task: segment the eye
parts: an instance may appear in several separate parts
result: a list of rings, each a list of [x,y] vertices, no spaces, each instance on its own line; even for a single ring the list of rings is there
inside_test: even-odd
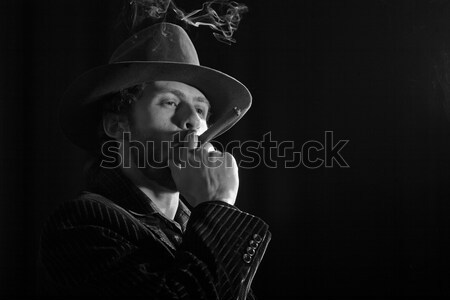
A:
[[[196,108],[195,109],[198,115],[202,117],[204,120],[207,117],[208,113],[208,108],[202,105],[196,105]]]
[[[199,115],[204,116],[204,114],[205,114],[203,109],[201,108],[197,108],[196,110]]]
[[[178,103],[174,100],[165,100],[163,103],[163,104],[168,106],[177,107],[178,105]]]

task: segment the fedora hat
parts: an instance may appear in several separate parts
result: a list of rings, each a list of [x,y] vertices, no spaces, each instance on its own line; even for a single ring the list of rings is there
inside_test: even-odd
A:
[[[98,137],[97,129],[101,116],[101,102],[110,96],[122,90],[145,82],[156,81],[175,81],[184,83],[196,88],[203,93],[210,103],[213,111],[210,121],[211,126],[221,117],[234,108],[240,109],[240,115],[214,136],[218,136],[233,126],[247,111],[251,107],[252,96],[246,87],[236,79],[220,71],[200,65],[197,53],[193,44],[188,35],[182,27],[171,23],[158,23],[142,30],[132,36],[122,43],[113,53],[108,64],[97,67],[86,72],[79,77],[72,83],[64,94],[59,109],[59,116],[61,128],[65,136],[76,145],[92,153],[98,153],[101,147]]]

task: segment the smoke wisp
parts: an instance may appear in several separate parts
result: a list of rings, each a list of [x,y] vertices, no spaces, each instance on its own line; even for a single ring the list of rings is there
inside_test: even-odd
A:
[[[208,26],[214,31],[213,34],[216,39],[227,44],[235,43],[236,41],[233,36],[238,27],[244,13],[248,11],[248,6],[234,1],[222,0],[214,0],[203,3],[202,8],[194,10],[190,12],[186,12],[176,6],[173,0],[130,0],[132,20],[131,18],[131,27],[134,28],[149,18],[153,20],[164,20],[169,12],[173,12],[178,19],[188,24],[196,27],[203,26]]]

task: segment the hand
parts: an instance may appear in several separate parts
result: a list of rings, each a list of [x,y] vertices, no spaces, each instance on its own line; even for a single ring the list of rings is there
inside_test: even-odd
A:
[[[169,165],[173,179],[179,191],[193,207],[203,202],[207,201],[216,200],[223,201],[229,204],[234,205],[237,195],[239,183],[238,170],[237,164],[233,156],[228,152],[223,153],[214,150],[214,148],[210,143],[197,147],[198,137],[193,133],[187,136],[188,141],[186,146],[179,149],[179,157],[169,157]]]

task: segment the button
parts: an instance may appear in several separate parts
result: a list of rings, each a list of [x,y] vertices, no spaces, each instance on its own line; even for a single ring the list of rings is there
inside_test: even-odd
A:
[[[250,246],[251,247],[256,249],[257,248],[259,243],[258,243],[254,240],[250,240],[249,244]]]
[[[250,255],[246,253],[246,254],[243,255],[243,258],[244,262],[249,263],[251,262],[251,257]]]
[[[175,240],[179,243],[183,242],[182,241],[182,238],[178,235],[174,235]]]
[[[251,256],[253,256],[254,255],[256,251],[255,252],[255,248],[249,247],[247,247],[247,253]]]
[[[262,240],[261,236],[258,234],[254,234],[253,236],[253,240],[254,239],[256,243],[260,243]]]

